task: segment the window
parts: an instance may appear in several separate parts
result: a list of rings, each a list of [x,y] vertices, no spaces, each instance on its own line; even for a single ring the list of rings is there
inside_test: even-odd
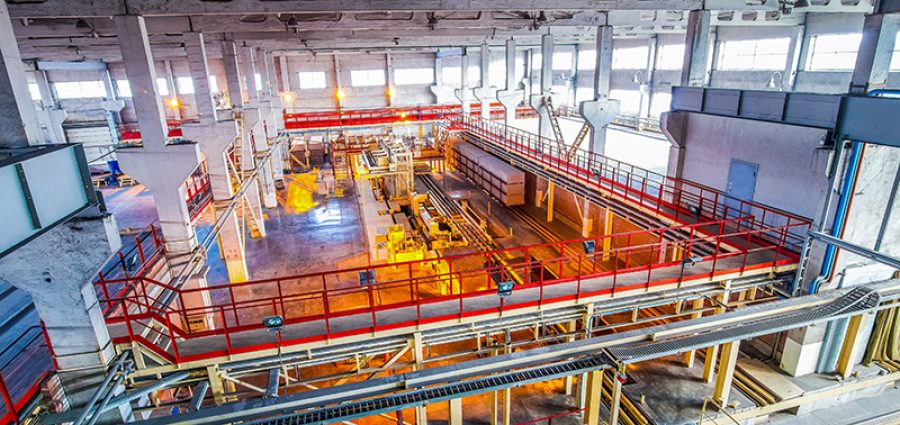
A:
[[[537,52],[536,52],[532,54],[532,68],[533,70],[537,70],[541,69],[542,65],[542,54]]]
[[[209,89],[211,93],[216,93],[219,91],[218,88],[216,76],[212,75],[209,75],[208,78]]]
[[[649,47],[645,46],[641,46],[637,47],[614,49],[613,52],[612,69],[645,69],[648,63]]]
[[[562,70],[564,71],[572,69],[573,53],[566,51],[554,53],[552,63],[552,70]]]
[[[385,74],[384,70],[377,69],[375,70],[351,70],[351,86],[355,87],[376,86],[385,86]]]
[[[651,117],[659,117],[662,112],[670,111],[671,98],[671,94],[667,92],[655,92],[653,95],[649,113]]]
[[[660,46],[658,52],[656,68],[660,70],[678,70],[682,68],[684,60],[685,48],[685,44],[665,44]]]
[[[594,100],[594,93],[593,88],[585,87],[577,87],[575,93],[575,104],[578,105],[583,101],[587,101]]]
[[[862,36],[861,34],[831,34],[829,35],[819,35],[812,38],[810,44],[810,53],[807,69],[813,71],[827,71],[852,70],[855,66],[856,58]]]
[[[62,82],[54,83],[54,88],[59,99],[70,99],[93,98],[104,98],[107,94],[104,86],[101,81],[78,81],[76,82]]]
[[[409,68],[405,69],[394,69],[394,80],[396,85],[429,85],[434,83],[434,72],[433,68]]]
[[[160,96],[168,96],[169,94],[168,83],[166,78],[157,78],[157,88]]]
[[[298,74],[300,89],[308,90],[309,89],[324,89],[327,87],[325,71],[310,71],[308,72],[299,72]]]
[[[262,89],[262,83],[261,74],[259,73],[255,73],[254,76],[254,80],[257,91],[261,91]]]
[[[775,38],[773,39],[739,40],[722,42],[720,48],[719,63],[718,68],[722,70],[782,70],[786,67],[791,38]]]
[[[577,70],[590,70],[595,69],[596,65],[596,50],[585,50],[580,52],[579,53],[578,57]]]
[[[31,97],[31,99],[35,101],[39,101],[42,100],[40,90],[37,83],[33,82],[29,83],[28,82],[28,86]]]
[[[116,90],[119,97],[128,98],[133,96],[130,85],[130,82],[127,80],[116,80],[115,83]]]
[[[447,67],[443,68],[442,77],[442,84],[447,86],[456,87],[461,86],[461,68],[456,66],[452,67]],[[467,82],[469,87],[477,87],[480,83],[480,66],[477,65],[473,66],[470,65],[467,76],[468,80]]]
[[[190,77],[177,77],[176,82],[177,89],[179,94],[194,94],[195,90],[192,78]]]
[[[890,70],[900,71],[900,32],[898,32],[895,41],[894,49],[892,53],[891,61],[890,66]]]
[[[610,91],[610,98],[620,100],[620,114],[628,114],[635,115],[639,114],[641,99],[640,92],[636,90],[614,90],[616,89]]]

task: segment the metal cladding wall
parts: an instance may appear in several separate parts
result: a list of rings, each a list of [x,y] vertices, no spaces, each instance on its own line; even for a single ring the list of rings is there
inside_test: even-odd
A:
[[[453,145],[458,157],[456,163],[458,171],[463,173],[495,198],[499,200],[506,206],[514,206],[525,205],[525,173],[509,165],[497,158],[466,142],[460,142]]]

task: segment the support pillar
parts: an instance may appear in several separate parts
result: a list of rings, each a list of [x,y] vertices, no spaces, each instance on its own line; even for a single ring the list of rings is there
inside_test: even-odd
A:
[[[504,111],[504,123],[508,126],[513,126],[516,119],[516,108],[522,100],[524,95],[524,90],[518,88],[519,84],[516,78],[516,44],[514,38],[510,37],[506,42],[505,53],[506,60],[505,65],[506,69],[505,90],[496,91],[497,99],[503,107]]]
[[[496,88],[490,86],[490,76],[489,72],[490,60],[490,49],[486,42],[481,45],[480,58],[480,66],[481,82],[480,86],[474,90],[475,97],[480,103],[480,107],[481,117],[486,120],[491,119],[491,103],[496,97]]]
[[[34,105],[29,91],[25,72],[15,35],[13,31],[7,7],[5,3],[0,8],[0,54],[0,63],[2,67],[0,74],[0,115],[3,119],[0,123],[0,147],[22,147],[44,143],[37,117],[34,111]]]
[[[607,127],[619,113],[621,101],[609,98],[611,84],[613,40],[613,26],[604,25],[597,28],[596,60],[594,78],[594,100],[582,102],[579,107],[580,113],[586,122],[591,128],[591,138],[588,150],[601,155],[605,154],[605,147]]]
[[[564,383],[564,387],[565,395],[569,396],[573,395],[574,391],[574,375],[569,375],[565,377]],[[570,321],[567,325],[567,332],[572,335],[566,337],[566,342],[574,342],[575,338],[574,334],[577,329],[577,321]]]
[[[554,217],[554,203],[555,185],[552,180],[548,180],[547,207],[547,222],[552,222]]]
[[[142,147],[118,149],[117,156],[122,169],[142,183],[152,192],[168,254],[176,255],[190,253],[197,244],[197,239],[185,201],[185,180],[198,168],[200,161],[199,146],[195,143],[167,144],[168,128],[161,99],[157,94],[156,71],[152,57],[144,19],[139,16],[116,16],[114,19],[127,74],[133,90],[133,102],[142,138]]]
[[[67,143],[65,133],[62,126],[68,115],[66,110],[59,107],[58,103],[54,98],[47,75],[46,71],[38,70],[34,73],[35,78],[41,97],[41,107],[37,112],[37,118],[39,126],[43,131],[41,135],[42,139],[50,141],[52,143]]]
[[[449,414],[450,418],[449,423],[451,425],[463,425],[462,402],[462,398],[455,398],[449,400]]]
[[[850,94],[863,95],[873,90],[883,89],[886,87],[897,34],[900,29],[900,13],[881,13],[876,9],[876,13],[866,16],[863,28],[863,35],[849,89]]]
[[[552,86],[553,78],[552,64],[554,45],[554,38],[552,34],[543,34],[542,39],[541,50],[542,52],[540,86],[540,93],[532,93],[529,100],[529,105],[539,114],[539,135],[548,139],[553,140],[555,137],[553,133],[550,115],[550,111],[545,106],[546,102],[546,98],[552,96]]]
[[[421,370],[424,366],[424,356],[422,342],[422,334],[417,332],[413,334],[413,339],[411,342],[413,349],[414,363],[413,370]],[[416,425],[427,425],[428,422],[427,417],[426,405],[415,407],[415,421]]]
[[[726,405],[731,391],[735,368],[739,350],[740,341],[735,341],[722,344],[721,354],[714,391],[714,399],[722,405]]]
[[[461,103],[461,109],[463,114],[469,114],[471,106],[470,95],[471,89],[469,88],[468,77],[469,58],[467,50],[460,58],[461,68],[461,78],[460,87],[454,92],[456,97]]]
[[[711,42],[710,31],[711,14],[709,10],[694,10],[689,12],[685,43],[684,59],[681,76],[681,85],[698,87],[703,86],[707,83],[707,66]]]
[[[184,39],[190,72],[194,83],[197,106],[200,117],[199,123],[186,124],[182,126],[185,139],[198,142],[206,161],[214,204],[227,204],[234,196],[234,184],[233,173],[230,169],[225,151],[232,146],[239,134],[237,124],[234,120],[218,120],[209,83],[208,60],[205,47],[203,33],[184,33]],[[224,219],[224,224],[220,229],[217,236],[219,245],[228,273],[230,282],[243,282],[248,280],[248,274],[243,236],[237,213],[239,208],[234,208]],[[216,215],[217,221],[219,216],[218,211]]]
[[[862,326],[864,315],[857,315],[850,318],[849,319],[847,328],[841,348],[836,368],[836,370],[843,379],[849,378],[853,371],[853,367],[856,362],[857,355],[859,351],[859,338]]]
[[[256,86],[255,77],[256,72],[255,63],[255,48],[246,46],[241,47],[243,73],[249,99],[243,110],[243,117],[242,134],[244,146],[250,147],[243,152],[251,150],[254,157],[264,155],[269,149],[263,125],[263,118],[260,103],[260,95]],[[258,161],[254,167],[261,167],[260,178],[260,188],[263,204],[267,208],[273,208],[277,206],[277,199],[272,170],[271,161]],[[247,157],[245,153],[243,165],[248,165]]]
[[[694,364],[696,356],[696,350],[691,350],[684,353],[684,363],[686,368],[692,368]],[[698,298],[692,301],[692,310],[698,310],[702,308],[704,304],[704,298]],[[702,317],[702,312],[691,313],[691,319],[697,319]]]
[[[38,315],[44,324],[67,402],[72,409],[77,409],[88,402],[94,390],[103,380],[109,364],[116,356],[92,281],[101,265],[121,244],[114,218],[109,215],[93,215],[89,217],[82,215],[52,229],[23,245],[0,260],[0,279],[28,293],[31,297]],[[130,405],[125,405],[102,417],[100,423],[124,423],[130,416]]]
[[[586,409],[583,416],[585,425],[600,425],[600,417],[602,401],[602,386],[604,372],[600,370],[596,370],[588,373],[586,389]]]
[[[619,421],[618,418],[619,418],[622,394],[622,388],[625,370],[623,365],[618,374],[613,375],[613,391],[611,396],[610,419],[610,424],[614,425],[618,425]]]
[[[434,73],[435,81],[434,85],[430,86],[430,90],[435,97],[435,104],[444,104],[453,102],[455,99],[455,89],[444,84],[443,81],[443,60],[442,53],[440,50],[435,54],[434,69]]]

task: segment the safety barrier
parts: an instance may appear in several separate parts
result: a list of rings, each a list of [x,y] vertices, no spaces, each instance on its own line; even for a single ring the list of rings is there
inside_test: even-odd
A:
[[[202,161],[198,167],[184,183],[185,191],[185,201],[187,205],[191,220],[195,220],[212,201],[212,191],[205,161]]]
[[[458,104],[442,105],[369,109],[291,113],[286,110],[284,114],[285,128],[289,131],[300,131],[335,128],[333,129],[386,125],[397,125],[441,121],[462,114],[462,107]],[[517,118],[524,118],[537,116],[532,108],[525,106],[521,106],[516,109]],[[491,119],[502,119],[504,112],[500,103],[491,103]],[[480,108],[480,104],[471,104],[471,110],[477,112]]]
[[[807,222],[765,227],[754,217],[746,216],[677,226],[485,252],[247,282],[207,288],[181,289],[147,278],[102,280],[97,283],[114,343],[129,344],[137,342],[173,364],[275,348],[277,336],[282,347],[439,322],[454,322],[469,317],[500,313],[654,288],[663,285],[678,285],[763,272],[796,263],[798,255],[784,245],[794,228],[809,227]],[[275,337],[265,332],[262,319],[275,314],[284,317],[285,329]],[[507,296],[498,296],[498,283],[520,281]],[[161,293],[175,293],[171,304],[161,302]],[[117,293],[108,289],[115,286],[129,288]],[[682,235],[674,242],[669,235]],[[506,264],[498,264],[496,258],[502,258]],[[202,300],[213,300],[206,306]]]
[[[790,249],[798,251],[805,240],[806,231],[811,220],[762,204],[732,197],[719,190],[691,181],[669,177],[595,153],[580,149],[575,150],[550,139],[499,123],[472,116],[457,116],[448,121],[450,129],[465,131],[475,136],[480,141],[538,164],[545,169],[577,182],[594,188],[637,206],[647,213],[666,218],[677,223],[689,223],[724,219],[737,216],[752,216],[757,228],[787,226],[797,231],[788,235],[786,243]]]
[[[40,393],[40,385],[54,368],[51,357],[46,346],[44,334],[39,326],[34,326],[21,334],[7,349],[0,353],[0,393],[0,425],[15,423],[20,423],[22,411]]]

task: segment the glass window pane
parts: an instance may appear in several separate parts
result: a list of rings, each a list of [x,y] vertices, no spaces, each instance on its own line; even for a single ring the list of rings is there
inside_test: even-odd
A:
[[[219,91],[218,89],[217,80],[215,75],[209,75],[208,78],[209,88],[212,93],[215,93]]]
[[[620,100],[620,113],[625,114],[638,114],[640,109],[640,92],[636,90],[623,90],[618,89],[610,91],[610,98]]]
[[[129,98],[133,96],[131,91],[130,82],[127,80],[116,80],[116,89],[119,97]]]
[[[351,86],[355,87],[378,86],[385,86],[385,74],[384,70],[377,70],[351,70]]]
[[[298,74],[300,89],[306,90],[307,89],[323,89],[327,87],[325,72],[321,71],[313,71],[309,72],[299,72]]]
[[[28,86],[31,97],[32,100],[39,101],[41,100],[41,96],[39,87],[38,87],[37,83],[28,83]]]
[[[434,72],[432,68],[410,68],[406,69],[394,69],[394,81],[396,85],[429,85],[434,83]]]
[[[613,50],[613,54],[612,69],[643,69],[647,67],[649,47],[645,46],[641,46],[637,47],[623,48]]]
[[[179,94],[194,94],[195,90],[192,78],[190,77],[177,77],[176,84]]]
[[[586,70],[595,69],[596,63],[596,50],[583,50],[579,52],[578,58],[577,69],[582,70]]]
[[[572,52],[565,51],[563,52],[558,52],[554,53],[552,63],[552,70],[571,70],[572,66],[573,55]]]
[[[682,68],[684,57],[684,52],[685,48],[684,44],[666,44],[659,47],[659,55],[657,61],[657,69],[666,70],[677,70]]]

